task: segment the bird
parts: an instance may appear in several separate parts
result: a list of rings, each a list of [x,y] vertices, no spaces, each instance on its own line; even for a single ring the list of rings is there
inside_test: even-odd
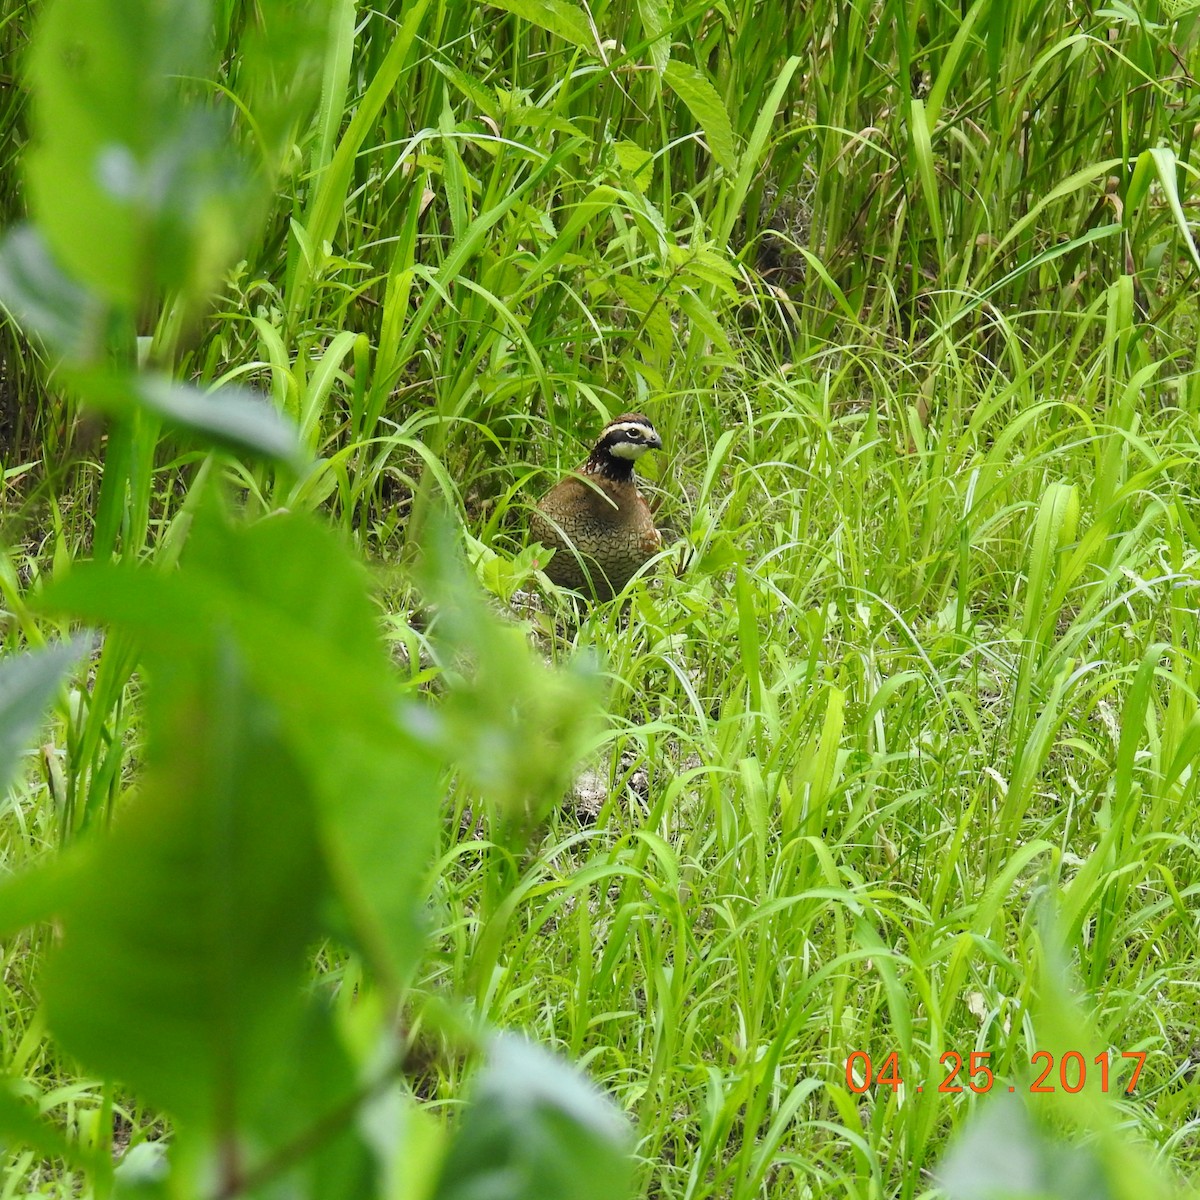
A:
[[[553,583],[606,601],[622,590],[631,578],[663,546],[650,509],[634,481],[634,464],[646,451],[662,449],[662,439],[649,419],[641,413],[624,413],[607,423],[586,461],[543,496],[529,519],[532,539],[556,551],[545,572]]]

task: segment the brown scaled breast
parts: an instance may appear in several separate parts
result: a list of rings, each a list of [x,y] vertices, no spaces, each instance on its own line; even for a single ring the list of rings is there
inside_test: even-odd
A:
[[[530,520],[531,538],[556,551],[545,572],[554,583],[606,601],[622,589],[637,571],[661,549],[662,541],[649,508],[634,482],[633,464],[648,450],[661,449],[662,442],[652,423],[643,414],[627,413],[612,420],[604,428],[587,461],[574,473],[561,481],[540,500]]]

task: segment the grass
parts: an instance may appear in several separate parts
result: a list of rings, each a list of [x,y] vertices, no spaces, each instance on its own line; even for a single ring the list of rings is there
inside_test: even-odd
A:
[[[691,572],[638,596],[626,626],[598,613],[571,641],[603,646],[612,672],[615,719],[606,751],[616,792],[595,830],[562,816],[519,886],[503,939],[489,936],[478,1001],[494,1016],[569,1047],[641,1117],[649,1175],[664,1196],[791,1194],[798,1185],[848,1195],[913,1195],[970,1102],[958,1096],[877,1097],[861,1111],[843,1088],[846,1055],[861,1048],[877,1063],[896,1048],[909,1076],[932,1081],[942,1051],[991,1050],[997,1076],[1020,1083],[1040,1042],[1034,1000],[1045,933],[1038,897],[1059,893],[1070,916],[1066,941],[1094,1005],[1095,1028],[1077,1048],[1148,1049],[1141,1098],[1120,1114],[1150,1145],[1185,1144],[1194,953],[1190,933],[1195,847],[1184,731],[1194,718],[1191,590],[1195,556],[1179,534],[1180,486],[1194,466],[1181,442],[1148,437],[1114,504],[1126,519],[1086,531],[1056,514],[1065,479],[1084,489],[1098,452],[1085,404],[1040,406],[1013,388],[1010,414],[994,412],[986,443],[961,445],[962,468],[947,470],[938,446],[916,455],[869,431],[873,415],[826,395],[822,411],[796,380],[762,381],[793,419],[733,423],[734,396],[720,427],[738,428],[723,482],[724,528],[745,559],[735,578]],[[451,962],[471,968],[471,875],[453,884]],[[926,507],[940,494],[943,519],[926,527]],[[634,763],[646,774],[638,793],[627,782]],[[926,528],[925,551],[903,561]]]
[[[1111,1129],[1177,1179],[1194,1181],[1200,710],[1200,437],[1194,250],[1197,10],[1093,11],[1085,5],[727,4],[610,3],[588,9],[607,48],[550,33],[499,8],[451,3],[335,5],[319,109],[265,225],[204,319],[182,329],[167,302],[146,337],[181,378],[252,383],[295,419],[317,465],[303,479],[180,450],[147,425],[99,439],[8,325],[1,329],[7,548],[0,560],[0,624],[6,645],[38,644],[58,629],[27,606],[43,583],[94,552],[171,559],[185,538],[198,479],[227,472],[252,519],[279,506],[319,510],[356,545],[380,578],[381,627],[417,680],[424,635],[403,563],[438,495],[474,541],[479,579],[507,597],[530,503],[556,474],[580,461],[605,413],[645,409],[667,447],[646,483],[676,541],[629,602],[578,614],[558,596],[517,617],[553,662],[595,652],[605,677],[607,720],[586,763],[605,791],[594,820],[564,805],[514,857],[461,778],[449,786],[440,853],[429,875],[430,949],[417,994],[460,994],[472,1014],[533,1035],[576,1059],[637,1123],[640,1194],[664,1198],[928,1195],[936,1166],[984,1096],[938,1093],[944,1052],[988,1052],[999,1090],[1028,1091],[1034,1052],[1147,1052],[1135,1095],[1120,1094],[1132,1063],[1114,1067],[1110,1101],[1056,1094],[1051,1120],[1100,1146]],[[16,872],[107,818],[136,778],[141,730],[131,647],[116,637],[56,720],[0,814],[0,865]],[[104,1145],[111,1112],[134,1143],[161,1134],[160,1116],[80,1074],[45,1035],[35,980],[47,933],[4,944],[0,1038],[6,1069],[82,1142]],[[14,1149],[0,1195],[77,1195],[70,1171]],[[412,1084],[438,1114],[454,1111],[466,1078],[458,1056],[433,1053]],[[904,1086],[849,1090],[845,1062],[857,1050],[879,1065],[895,1050]],[[330,949],[322,972],[348,1011],[361,965]],[[27,5],[0,5],[0,37],[18,51],[30,29]],[[14,163],[2,161],[0,205],[20,211]],[[217,21],[236,49],[248,18],[232,5]],[[3,87],[0,120],[21,131],[19,93]],[[237,95],[239,58],[221,82]]]

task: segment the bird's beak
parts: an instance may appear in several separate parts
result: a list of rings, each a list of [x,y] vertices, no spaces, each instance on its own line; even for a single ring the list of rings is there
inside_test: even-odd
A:
[[[655,432],[652,438],[647,440],[646,444],[648,449],[657,450],[661,450],[663,444],[660,436]]]

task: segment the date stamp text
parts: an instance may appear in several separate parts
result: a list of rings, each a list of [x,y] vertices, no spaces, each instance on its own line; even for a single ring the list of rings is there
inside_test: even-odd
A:
[[[1096,1055],[1089,1063],[1082,1052],[1068,1051],[1062,1054],[1055,1072],[1055,1056],[1048,1050],[1039,1050],[1031,1055],[1030,1066],[1041,1071],[1029,1084],[1029,1093],[1052,1093],[1058,1090],[1072,1094],[1083,1090],[1090,1073],[1094,1081],[1098,1072],[1100,1091],[1109,1092],[1111,1068],[1117,1063],[1117,1057],[1106,1052]],[[978,1094],[989,1092],[994,1086],[1014,1093],[1016,1086],[997,1082],[989,1065],[990,1051],[969,1052],[965,1072],[963,1056],[949,1049],[938,1060],[947,1071],[943,1079],[916,1083],[915,1092],[924,1092],[926,1083],[939,1093],[961,1093],[968,1090]],[[876,1069],[868,1052],[857,1050],[849,1054],[845,1067],[846,1085],[851,1092],[861,1094],[873,1086],[890,1086],[895,1092],[907,1082],[901,1075],[897,1051],[890,1052]],[[1125,1094],[1133,1093],[1147,1056],[1145,1050],[1120,1053],[1119,1060],[1133,1060],[1135,1065],[1123,1089]]]

